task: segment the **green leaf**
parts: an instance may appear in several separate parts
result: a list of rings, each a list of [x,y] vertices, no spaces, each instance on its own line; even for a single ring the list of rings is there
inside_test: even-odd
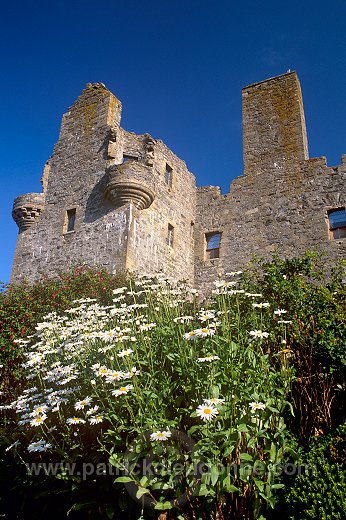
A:
[[[211,478],[211,482],[212,486],[216,486],[215,485],[219,478],[219,472],[217,466],[213,465],[214,466],[211,466],[210,472]]]
[[[271,443],[270,454],[270,459],[275,462],[277,453],[277,449],[274,443]]]
[[[274,484],[270,487],[273,489],[281,489],[285,487],[285,485],[283,484]]]
[[[211,495],[211,492],[210,492],[205,484],[201,484],[201,485],[198,490],[197,496],[206,496]]]
[[[263,481],[254,478],[254,482],[256,486],[259,490],[259,491],[264,492],[264,485],[265,485]]]
[[[97,505],[97,502],[93,501],[82,501],[84,502],[79,502],[74,504],[68,512],[67,514],[68,514],[72,511],[76,511],[85,509]]]
[[[131,478],[126,476],[121,476],[123,477],[117,477],[114,481],[114,483],[125,483],[131,482],[135,481]]]
[[[156,510],[163,510],[172,509],[172,505],[171,502],[167,501],[165,502],[157,502],[154,508]]]
[[[253,457],[249,454],[244,452],[240,454],[240,460],[244,461],[248,461],[252,462],[253,461]]]
[[[139,499],[145,494],[150,494],[150,490],[146,488],[142,487],[139,487],[136,493],[136,498]]]
[[[240,492],[239,488],[238,488],[231,483],[230,479],[230,475],[227,475],[223,481],[223,486],[226,492],[232,493],[235,492]]]

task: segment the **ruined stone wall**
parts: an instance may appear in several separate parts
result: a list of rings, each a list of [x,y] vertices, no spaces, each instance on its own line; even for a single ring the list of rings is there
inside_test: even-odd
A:
[[[148,274],[160,271],[173,278],[185,279],[205,294],[219,274],[240,269],[255,254],[269,259],[274,251],[288,258],[318,248],[327,252],[326,261],[342,260],[346,258],[346,238],[335,239],[329,229],[328,211],[346,208],[346,155],[342,156],[342,165],[328,168],[325,157],[309,159],[303,105],[299,82],[295,72],[286,74],[243,88],[244,175],[232,181],[229,194],[221,195],[220,188],[209,186],[196,189],[195,178],[180,159],[160,141],[147,134],[137,135],[120,128],[121,102],[101,84],[89,84],[63,118],[59,140],[44,170],[42,179],[43,193],[22,195],[14,201],[13,216],[20,228],[11,279],[14,283],[25,277],[32,281],[44,274],[54,275],[58,271],[81,260],[91,265],[100,264],[112,272],[126,269]],[[206,255],[206,233],[221,232],[221,245],[218,259]],[[75,210],[74,230],[67,230],[68,213]]]
[[[157,141],[155,147],[153,166],[151,167],[152,175],[155,181],[155,199],[149,209],[142,211],[134,210],[128,249],[127,265],[128,269],[143,273],[154,273],[161,270],[169,276],[176,279],[187,279],[192,286],[194,282],[194,245],[193,234],[195,218],[196,194],[195,178],[187,169],[185,163],[176,157],[161,141]],[[167,184],[165,179],[166,163],[172,170],[172,185]],[[167,242],[169,225],[174,227],[173,248]]]
[[[25,277],[32,281],[45,274],[53,274],[81,260],[92,265],[99,263],[113,271],[124,268],[127,243],[128,211],[115,212],[111,204],[104,199],[103,189],[105,170],[110,161],[107,149],[111,129],[116,127],[120,123],[121,103],[102,84],[88,85],[71,109],[63,117],[59,140],[44,172],[43,181],[45,204],[40,216],[34,225],[19,232],[11,280],[17,281]],[[66,226],[67,210],[76,209],[75,231],[67,232]]]
[[[112,272],[128,269],[143,272],[156,272],[161,269],[166,275],[189,279],[193,285],[194,266],[193,259],[193,241],[190,237],[190,230],[195,211],[195,178],[187,169],[185,163],[179,159],[160,141],[154,140],[149,134],[139,135],[126,131],[120,127],[121,104],[101,83],[87,86],[73,106],[63,118],[59,139],[52,156],[46,165],[42,180],[44,193],[25,195],[16,199],[13,215],[20,227],[12,274],[12,281],[18,281],[26,276],[31,282],[44,274],[53,274],[79,261],[92,265],[101,264]],[[75,210],[75,224],[72,232],[67,229],[68,210]],[[168,224],[174,227],[174,243],[167,245]],[[172,182],[167,184],[165,177],[166,165],[171,168]]]
[[[328,168],[324,157],[308,159],[304,114],[299,84],[294,72],[245,88],[243,92],[244,157],[245,173],[231,183],[229,195],[221,195],[219,188],[211,187],[200,188],[197,192],[196,251],[195,284],[203,291],[209,288],[218,274],[242,269],[247,261],[255,254],[269,259],[274,251],[285,257],[300,255],[306,251],[319,249],[327,252],[326,262],[346,259],[346,239],[332,240],[329,232],[328,211],[346,206],[346,164],[344,155],[340,167]],[[220,258],[205,260],[205,234],[211,231],[222,231]]]

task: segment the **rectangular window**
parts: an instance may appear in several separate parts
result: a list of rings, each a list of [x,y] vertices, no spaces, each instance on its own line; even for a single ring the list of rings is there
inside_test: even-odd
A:
[[[173,169],[166,163],[165,177],[165,181],[167,185],[171,187],[172,185],[173,173]]]
[[[74,207],[73,209],[67,210],[67,219],[66,232],[69,232],[74,231],[75,226],[76,210]]]
[[[167,245],[172,248],[173,248],[174,242],[174,227],[170,224],[168,224],[167,241]]]
[[[138,156],[126,154],[123,154],[123,163],[124,163],[130,160],[137,161],[138,161]]]
[[[341,209],[333,210],[328,211],[329,228],[330,234],[331,239],[337,239],[346,238],[346,213],[345,208]]]
[[[205,256],[206,260],[215,259],[215,258],[219,258],[220,254],[220,252],[221,232],[214,232],[210,233],[206,233],[205,235],[206,243],[206,252]]]

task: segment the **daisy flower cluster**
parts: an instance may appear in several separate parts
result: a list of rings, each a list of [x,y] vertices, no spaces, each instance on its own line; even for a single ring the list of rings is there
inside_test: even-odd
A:
[[[164,424],[171,426],[175,419],[164,417],[176,408],[169,402],[167,390],[159,396],[160,378],[168,366],[170,373],[166,380],[174,379],[175,365],[185,358],[185,364],[178,367],[180,376],[190,369],[190,375],[206,389],[201,395],[219,395],[210,387],[213,375],[229,371],[226,361],[231,342],[228,336],[231,321],[229,308],[217,306],[218,298],[201,308],[196,305],[196,293],[184,284],[177,286],[160,274],[153,279],[141,276],[130,288],[122,287],[113,291],[113,303],[104,307],[92,299],[79,299],[62,316],[52,311],[37,325],[35,334],[16,343],[22,347],[28,387],[16,400],[6,407],[14,410],[27,442],[25,447],[28,452],[47,452],[59,448],[60,444],[94,435],[94,438],[110,429],[134,432],[133,424],[138,421],[143,429],[152,431],[150,438],[153,442],[167,441],[172,435],[169,428],[161,429]],[[227,399],[211,397],[202,401],[191,398],[176,415],[198,417],[200,425],[221,419],[229,402],[224,390],[220,390]],[[242,273],[238,271],[227,274],[232,280],[216,280],[214,295],[221,295],[220,300],[227,300],[224,295],[240,294],[242,298],[258,298],[260,294],[245,293],[234,278]],[[247,344],[268,338],[270,332],[254,329],[245,333]],[[264,411],[266,404],[254,401],[249,404],[251,412]],[[164,344],[162,330],[167,331],[167,336],[178,353]],[[268,308],[270,303],[252,303],[247,307]],[[279,308],[273,315],[279,317],[286,312]],[[181,385],[181,395],[185,391]]]

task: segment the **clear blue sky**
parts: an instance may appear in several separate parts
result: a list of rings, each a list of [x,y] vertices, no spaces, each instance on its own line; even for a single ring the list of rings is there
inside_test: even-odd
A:
[[[18,228],[11,218],[13,198],[23,193],[41,191],[40,182],[43,167],[57,141],[62,114],[71,106],[87,82],[103,82],[123,103],[123,127],[138,134],[148,132],[161,139],[179,156],[184,159],[197,178],[198,185],[220,185],[226,193],[232,178],[242,174],[241,91],[243,86],[283,73],[289,69],[297,71],[302,86],[308,133],[310,157],[327,155],[329,165],[340,164],[340,154],[346,153],[346,4],[344,0],[334,0],[328,3],[317,0],[290,1],[162,0],[3,0],[0,13],[1,69],[0,91],[2,124],[0,130],[1,155],[0,166],[1,191],[0,210],[1,233],[0,280],[8,282]]]

